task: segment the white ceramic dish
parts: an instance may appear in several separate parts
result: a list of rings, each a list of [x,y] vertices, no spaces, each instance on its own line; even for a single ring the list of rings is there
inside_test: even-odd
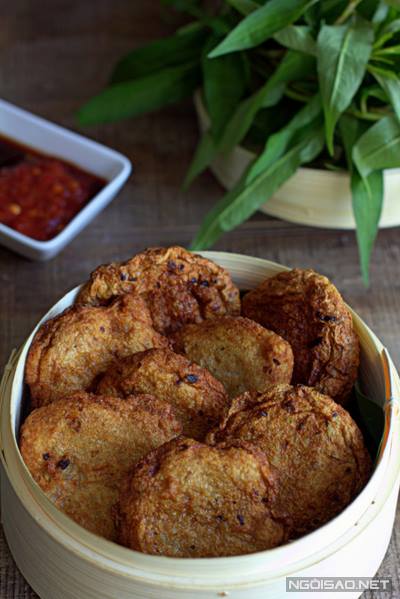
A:
[[[334,229],[355,230],[355,223],[352,207],[352,201],[350,187],[350,178],[346,172],[335,172],[327,170],[301,167],[297,170],[296,174],[280,187],[275,193],[260,209],[264,213],[287,221],[305,225]],[[210,167],[216,178],[229,191],[237,183],[244,171],[256,155],[242,146],[236,146],[229,154],[217,156]],[[379,226],[383,228],[400,226],[400,169],[390,169],[384,171],[384,186],[385,190],[383,207]],[[198,116],[200,130],[204,132],[208,129],[210,120],[201,98],[201,93],[197,92],[195,96],[195,105]]]
[[[387,423],[379,461],[369,482],[357,498],[338,516],[316,531],[282,547],[245,556],[207,559],[178,559],[145,555],[119,546],[87,532],[55,508],[32,479],[20,456],[17,441],[23,393],[23,376],[26,355],[35,330],[11,361],[5,374],[0,395],[0,454],[3,466],[2,487],[2,514],[4,530],[12,553],[23,575],[42,599],[192,599],[209,599],[221,597],[232,599],[282,599],[287,596],[302,599],[308,595],[301,593],[286,594],[286,576],[373,576],[384,557],[391,535],[400,481],[400,417],[399,412],[400,380],[389,358],[386,372],[382,360],[383,345],[355,313],[354,321],[362,346],[360,378],[370,398],[385,411]],[[230,271],[236,284],[243,289],[250,289],[266,278],[286,268],[268,261],[234,254],[203,252],[204,256],[211,258]],[[77,293],[77,287],[61,299],[41,321],[50,318],[72,304]],[[315,593],[313,599],[343,599],[343,593]],[[394,396],[387,402],[385,382],[390,377]],[[345,599],[354,599],[362,594],[348,592]]]
[[[52,258],[64,248],[114,197],[125,182],[131,171],[131,163],[125,156],[100,144],[36,116],[5,101],[0,99],[0,134],[46,154],[63,159],[76,165],[86,171],[105,179],[107,183],[78,213],[59,234],[49,241],[38,241],[22,234],[5,225],[0,222],[0,243],[18,253],[35,260],[46,260]]]

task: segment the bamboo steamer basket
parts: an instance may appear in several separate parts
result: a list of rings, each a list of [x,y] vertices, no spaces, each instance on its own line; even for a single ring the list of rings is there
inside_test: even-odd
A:
[[[343,172],[301,167],[288,181],[284,183],[266,203],[260,207],[261,211],[267,214],[287,221],[305,225],[333,229],[355,230],[355,223],[352,207],[352,200],[350,188],[350,178],[347,172]],[[230,153],[217,156],[209,167],[219,182],[228,190],[232,189],[249,164],[257,155],[242,146],[236,146]],[[383,228],[395,227],[400,225],[400,206],[398,199],[400,192],[400,169],[386,169],[384,173],[384,201],[379,226]],[[197,90],[194,99],[200,131],[204,133],[209,128],[210,120],[201,97],[201,92]]]
[[[145,555],[114,544],[83,529],[55,508],[32,479],[19,453],[17,442],[22,407],[24,363],[35,329],[19,351],[12,355],[2,380],[0,415],[0,451],[2,467],[1,497],[3,526],[14,559],[25,578],[42,599],[166,599],[185,598],[208,599],[227,596],[236,599],[276,599],[285,597],[286,576],[373,576],[384,557],[392,531],[400,480],[400,417],[399,412],[400,380],[381,343],[357,315],[353,314],[362,347],[360,378],[370,397],[386,413],[385,429],[378,458],[372,477],[360,495],[338,516],[316,531],[282,547],[249,555],[224,558],[182,559]],[[228,253],[206,252],[202,254],[229,270],[238,286],[243,289],[253,288],[265,278],[286,269],[279,265],[265,260]],[[41,322],[57,314],[72,304],[79,288],[75,288],[64,296],[45,316]],[[326,599],[327,594],[315,592],[312,597]],[[345,594],[349,599],[361,596],[358,592]],[[331,593],[329,597],[341,599],[342,593]],[[293,597],[304,598],[304,593],[293,593]],[[392,386],[392,396],[388,391],[389,380]]]

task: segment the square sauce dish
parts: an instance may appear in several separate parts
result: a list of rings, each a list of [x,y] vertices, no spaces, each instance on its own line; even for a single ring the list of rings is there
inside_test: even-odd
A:
[[[0,99],[0,244],[28,258],[35,260],[47,260],[55,256],[112,201],[127,179],[131,171],[131,163],[124,155],[98,143],[34,115]]]

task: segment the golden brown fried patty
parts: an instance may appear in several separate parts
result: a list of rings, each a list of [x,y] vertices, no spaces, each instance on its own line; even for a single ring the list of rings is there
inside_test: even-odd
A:
[[[315,387],[340,403],[344,403],[348,397],[356,379],[359,362],[359,342],[353,327],[352,316],[335,286],[325,277],[311,270],[296,269],[288,272],[283,272],[266,280],[255,289],[244,295],[242,306],[242,313],[280,335],[291,344],[294,355],[294,363],[293,384],[300,383]]]
[[[112,540],[116,538],[111,509],[118,497],[121,480],[135,463],[151,450],[181,433],[181,427],[168,403],[146,395],[130,397],[124,400],[81,393],[57,401],[33,411],[22,426],[20,436],[20,447],[23,458],[33,477],[54,504],[81,525],[91,531]]]
[[[87,305],[99,305],[107,303],[113,297],[125,294],[138,294],[144,297],[151,313],[155,329],[164,335],[176,330],[185,323],[195,322],[225,314],[239,315],[240,311],[239,291],[232,282],[228,272],[211,261],[189,252],[179,246],[168,248],[150,248],[138,254],[124,263],[114,263],[98,267],[91,275],[89,282],[83,286],[76,303]]]
[[[286,539],[285,520],[278,516],[274,506],[276,483],[264,455],[253,447],[240,443],[229,446],[211,447],[181,436],[151,453],[136,465],[126,484],[122,489],[119,510],[119,540],[123,545],[146,553],[178,557],[226,556],[250,553],[279,545]]]
[[[71,393],[88,390],[95,377],[106,370],[109,366],[125,356],[154,347],[168,347],[168,341],[153,329],[151,318],[144,302],[140,297],[124,296],[105,307],[72,307],[42,325],[34,337],[27,359],[25,376],[31,392],[32,403],[34,407],[44,405]]]
[[[371,468],[371,460],[365,447],[362,435],[356,424],[345,410],[328,397],[320,394],[314,389],[303,386],[278,385],[263,394],[247,393],[235,400],[220,428],[210,434],[206,441],[211,443],[241,441],[253,443],[264,451],[269,461],[277,470],[280,485],[278,501],[292,519],[294,536],[313,530],[326,522],[342,511],[361,490],[368,480]]]
[[[177,331],[171,338],[175,351],[185,354],[189,358],[204,368],[208,369],[218,380],[222,382],[230,397],[234,397],[247,390],[264,391],[271,383],[290,383],[293,367],[293,355],[289,344],[279,336],[247,318],[227,316],[197,324],[189,324]]]
[[[224,410],[230,403],[222,384],[218,381],[206,370],[192,363],[183,356],[176,354],[168,349],[153,349],[135,354],[118,362],[109,369],[97,384],[97,393],[121,397],[125,397],[132,394],[147,393],[164,400],[171,404],[177,417],[183,426],[183,434],[201,440],[210,429],[217,424]]]

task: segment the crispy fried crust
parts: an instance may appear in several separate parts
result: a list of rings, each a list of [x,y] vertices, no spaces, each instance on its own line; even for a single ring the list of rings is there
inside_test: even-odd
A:
[[[263,394],[246,393],[235,400],[220,427],[208,435],[207,442],[212,443],[240,441],[251,442],[264,451],[270,463],[278,471],[280,486],[278,502],[293,520],[293,537],[314,530],[341,512],[362,489],[370,476],[371,460],[365,446],[361,432],[346,410],[324,395],[311,388],[303,386],[278,385]]]
[[[91,275],[90,280],[84,285],[77,299],[77,304],[92,305],[106,304],[113,297],[125,294],[143,295],[150,310],[155,329],[162,334],[167,334],[176,330],[185,323],[195,322],[225,314],[239,315],[240,311],[239,291],[233,283],[228,272],[211,261],[189,252],[183,248],[175,246],[168,248],[150,248],[138,254],[124,263],[114,263],[98,267]]]
[[[33,477],[53,503],[82,526],[95,533],[115,541],[115,529],[111,509],[117,500],[122,479],[134,464],[148,452],[179,434],[182,428],[167,403],[146,395],[131,397],[123,400],[80,393],[35,410],[28,417],[20,431],[20,447],[23,458]]]
[[[227,316],[197,324],[189,324],[177,331],[171,338],[174,349],[208,370],[224,385],[230,397],[234,397],[248,390],[264,391],[271,383],[289,383],[292,377],[293,365],[293,355],[290,345],[283,339],[271,331],[267,330],[255,322],[243,317],[230,317]]]
[[[356,379],[359,362],[359,341],[353,327],[352,316],[338,291],[327,278],[311,270],[296,269],[288,272],[283,272],[266,280],[255,289],[246,294],[242,303],[242,313],[279,334],[291,344],[295,362],[292,382],[305,384],[314,387],[342,404],[346,402]]]
[[[202,441],[207,432],[216,425],[229,403],[224,387],[206,370],[168,349],[153,349],[135,354],[118,362],[109,369],[97,384],[97,392],[101,394],[123,397],[133,394],[142,393],[148,393],[166,401],[172,405],[175,413],[183,427],[183,434]]]
[[[72,307],[42,325],[34,337],[27,359],[25,377],[30,389],[33,408],[44,405],[74,392],[88,390],[97,375],[105,371],[109,366],[125,356],[154,347],[168,347],[168,341],[153,329],[151,318],[144,302],[140,297],[125,296],[104,307]]]
[[[146,553],[178,557],[207,557],[236,555],[250,553],[279,545],[286,540],[286,521],[275,509],[276,481],[263,454],[250,445],[241,443],[211,447],[182,436],[168,443],[151,453],[136,465],[122,490],[117,518],[120,542],[126,546]]]

